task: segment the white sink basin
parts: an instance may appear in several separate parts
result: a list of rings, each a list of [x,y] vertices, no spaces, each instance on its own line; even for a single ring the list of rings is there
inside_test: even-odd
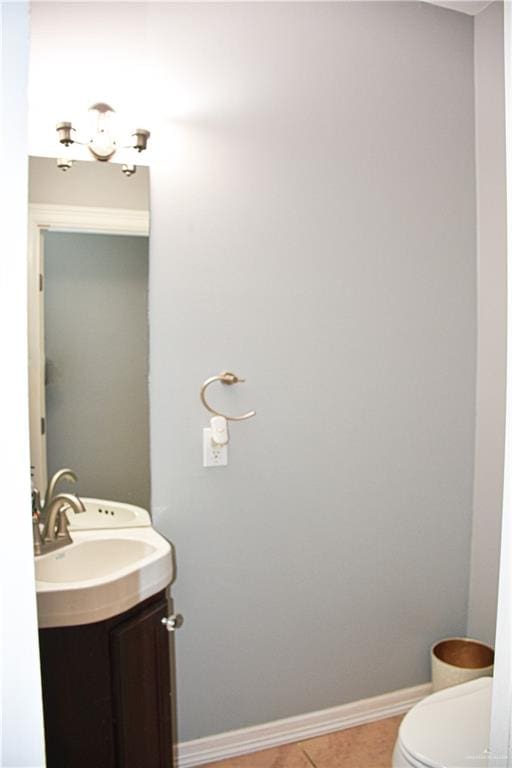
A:
[[[99,621],[121,613],[168,586],[173,578],[173,561],[171,545],[150,526],[149,517],[146,512],[148,522],[137,527],[114,527],[91,530],[72,530],[73,543],[60,549],[35,559],[36,582],[39,627],[71,626]]]
[[[120,569],[136,565],[147,557],[155,553],[156,548],[150,544],[139,540],[105,538],[78,542],[75,546],[66,547],[54,553],[54,557],[47,557],[39,558],[36,562],[36,580],[58,583],[76,582],[108,576]]]

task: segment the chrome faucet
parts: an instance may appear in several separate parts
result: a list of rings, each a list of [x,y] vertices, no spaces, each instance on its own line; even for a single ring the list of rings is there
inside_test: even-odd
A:
[[[32,514],[34,537],[34,554],[37,556],[72,543],[68,528],[68,521],[65,510],[72,508],[77,513],[85,511],[85,507],[82,501],[76,494],[66,493],[55,494],[57,486],[62,480],[66,479],[74,483],[78,480],[75,472],[67,468],[63,468],[54,473],[49,482],[44,501],[42,501],[38,490],[33,488],[32,497]],[[39,522],[45,523],[41,534]]]
[[[68,520],[66,516],[66,509],[72,508],[77,513],[85,511],[85,507],[82,501],[77,495],[73,494],[61,493],[52,498],[46,511],[46,519],[42,534],[41,554],[45,554],[49,552],[72,543],[68,528]]]
[[[56,487],[61,480],[67,479],[74,483],[77,481],[77,477],[74,471],[67,468],[63,468],[54,473],[49,483],[43,505],[41,510],[44,515],[46,512],[55,495]]]

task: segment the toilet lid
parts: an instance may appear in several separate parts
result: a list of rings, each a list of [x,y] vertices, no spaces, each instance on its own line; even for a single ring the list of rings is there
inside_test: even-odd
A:
[[[427,697],[411,709],[402,722],[399,733],[399,741],[403,751],[413,758],[412,764],[418,763],[431,768],[448,768],[452,766],[462,767],[466,765],[479,766],[478,756],[482,756],[488,746],[492,687],[492,678],[484,677],[440,691]]]

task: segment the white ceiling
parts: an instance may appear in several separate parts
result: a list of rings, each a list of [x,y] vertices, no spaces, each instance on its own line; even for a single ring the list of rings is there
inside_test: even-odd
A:
[[[476,15],[486,8],[494,0],[423,0],[425,1],[438,6],[457,11],[471,15]]]

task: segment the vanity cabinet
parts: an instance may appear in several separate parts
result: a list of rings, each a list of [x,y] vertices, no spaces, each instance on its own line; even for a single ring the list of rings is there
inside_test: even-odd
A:
[[[100,622],[78,626],[41,629],[39,633],[42,674],[47,768],[171,768],[173,764],[173,704],[169,640],[172,636],[161,622],[170,613],[166,595],[164,590],[122,614]]]

